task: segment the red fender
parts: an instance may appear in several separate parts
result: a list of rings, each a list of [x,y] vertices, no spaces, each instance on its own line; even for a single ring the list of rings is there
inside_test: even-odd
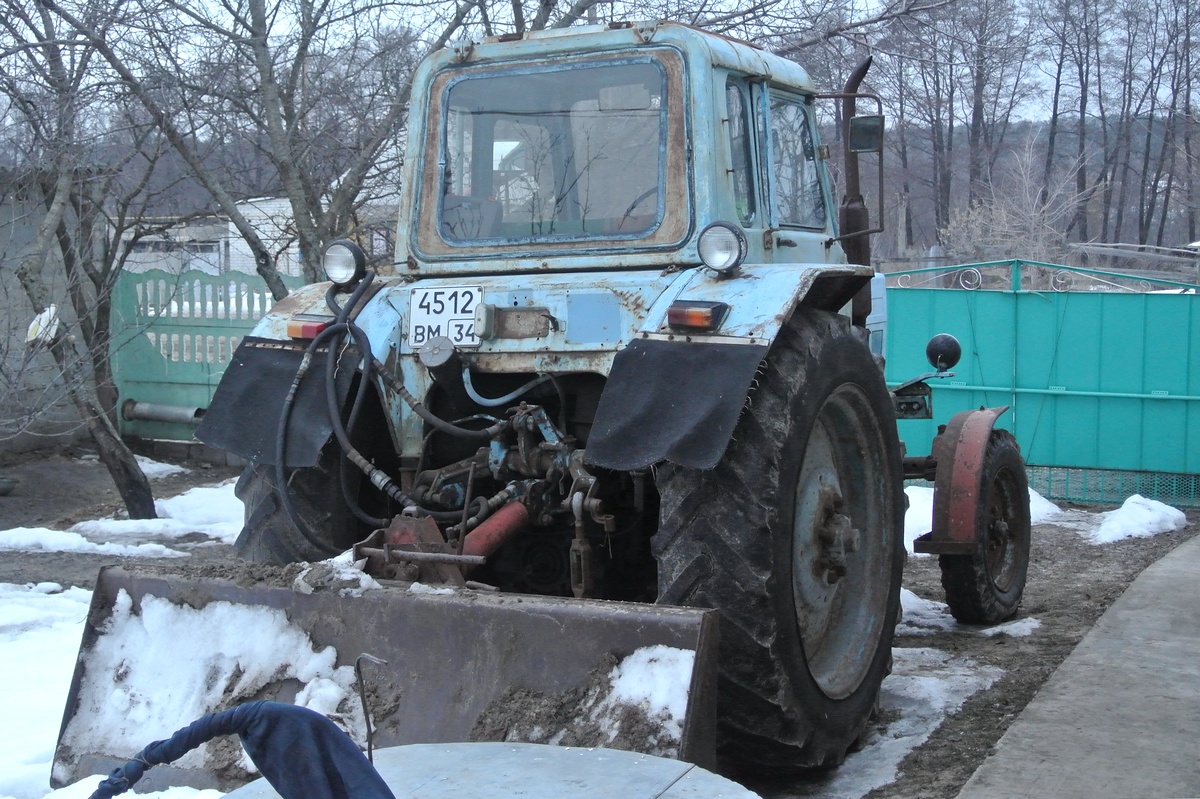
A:
[[[982,472],[989,439],[997,418],[1010,408],[1006,405],[957,413],[933,441],[931,454],[937,465],[933,506],[933,531],[914,541],[914,551],[933,554],[975,554],[981,551],[982,542],[977,532],[978,502],[982,492]]]

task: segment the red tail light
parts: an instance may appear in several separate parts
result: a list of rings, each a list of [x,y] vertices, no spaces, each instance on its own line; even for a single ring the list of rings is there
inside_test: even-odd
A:
[[[311,340],[324,330],[336,320],[333,316],[317,314],[301,313],[294,316],[288,320],[287,333],[290,338]]]

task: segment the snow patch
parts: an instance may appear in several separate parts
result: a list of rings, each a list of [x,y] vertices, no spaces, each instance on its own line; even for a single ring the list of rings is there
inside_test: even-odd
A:
[[[189,469],[177,465],[158,462],[144,456],[139,455],[135,455],[135,458],[144,475],[149,479],[153,480],[177,474],[184,474],[191,473]]]
[[[170,549],[160,544],[147,543],[130,545],[109,543],[93,543],[77,532],[65,532],[42,528],[19,527],[0,532],[0,550],[91,553],[126,557],[145,557],[162,558],[187,557],[186,553]]]
[[[1032,489],[1029,489],[1030,501],[1031,523],[1038,524],[1049,521],[1063,513],[1061,508]]]
[[[934,488],[919,486],[909,486],[904,489],[908,502],[904,526],[905,547],[911,556],[927,558],[927,554],[914,552],[913,543],[916,538],[932,530],[933,502]],[[1038,524],[1053,520],[1064,512],[1059,507],[1030,488],[1030,504],[1031,524]]]
[[[1030,635],[1042,625],[1037,618],[1027,617],[984,628],[978,631],[981,635],[992,637],[1000,636],[1013,637],[1025,637]]]
[[[1084,535],[1091,541],[1098,544],[1109,543],[1131,537],[1147,537],[1160,533],[1183,529],[1187,524],[1187,519],[1183,512],[1164,503],[1135,494],[1127,499],[1119,509],[1102,514],[1102,521],[1096,529],[1089,531]]]
[[[924,743],[948,715],[958,711],[967,699],[990,686],[1004,674],[1000,668],[979,665],[968,659],[958,658],[939,650],[927,648],[893,648],[893,672],[883,682],[880,699],[881,711],[899,717],[883,729],[868,735],[865,748],[849,756],[844,764],[826,780],[815,780],[796,795],[818,796],[824,799],[858,799],[874,789],[895,782],[899,765],[907,754]]]
[[[70,527],[71,531],[95,538],[143,538],[147,536],[170,539],[199,534],[227,544],[233,544],[241,531],[244,515],[243,504],[234,494],[234,481],[229,481],[220,485],[198,487],[172,498],[155,501],[155,508],[160,518],[147,520],[105,519],[82,522]]]
[[[432,586],[417,582],[413,582],[407,589],[408,593],[435,595],[449,595],[455,593],[453,588]]]
[[[999,636],[1020,637],[1027,636],[1040,627],[1040,621],[1035,618],[1029,617],[987,627],[975,625],[962,624],[953,618],[946,603],[924,599],[907,589],[901,588],[901,619],[897,627],[898,632],[911,635],[932,634],[942,632],[953,632],[975,634],[986,636]]]
[[[956,629],[958,622],[952,617],[945,603],[924,599],[907,589],[901,588],[901,620],[899,624],[900,631],[912,634],[925,634]]]
[[[24,585],[0,584],[0,704],[4,709],[7,733],[0,748],[0,796],[16,799],[38,799],[49,793],[48,782],[60,722],[75,663],[75,658],[90,601],[90,592],[79,588],[50,592],[48,584]],[[94,782],[81,796],[85,799],[95,787]]]
[[[932,523],[933,488],[918,486],[909,486],[904,489],[908,500],[908,508],[905,515],[904,526],[904,536],[906,549],[911,556],[922,558],[929,555],[925,553],[915,553],[913,548],[915,539],[931,531]]]

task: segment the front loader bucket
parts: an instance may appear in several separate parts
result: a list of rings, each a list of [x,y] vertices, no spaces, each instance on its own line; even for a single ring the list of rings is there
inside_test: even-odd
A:
[[[717,612],[629,603],[565,599],[397,584],[365,590],[337,586],[307,593],[291,588],[300,566],[276,569],[245,565],[216,571],[212,568],[140,567],[137,573],[113,566],[100,571],[61,727],[51,781],[57,786],[112,770],[153,740],[164,738],[202,714],[259,698],[306,704],[338,720],[362,744],[377,746],[495,740],[633,749],[714,766]],[[148,772],[144,790],[182,784],[226,790],[252,776],[235,741],[210,743],[173,764]],[[629,682],[657,682],[657,691],[683,688],[684,708],[629,699]],[[367,715],[356,689],[355,662],[364,652],[387,663],[361,662]]]

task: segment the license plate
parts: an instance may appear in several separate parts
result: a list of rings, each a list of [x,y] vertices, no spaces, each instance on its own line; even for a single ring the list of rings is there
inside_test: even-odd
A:
[[[409,344],[412,349],[418,349],[434,337],[443,336],[459,347],[477,347],[480,342],[474,328],[476,307],[481,297],[481,288],[468,286],[448,288],[413,288],[410,295],[409,332]]]

